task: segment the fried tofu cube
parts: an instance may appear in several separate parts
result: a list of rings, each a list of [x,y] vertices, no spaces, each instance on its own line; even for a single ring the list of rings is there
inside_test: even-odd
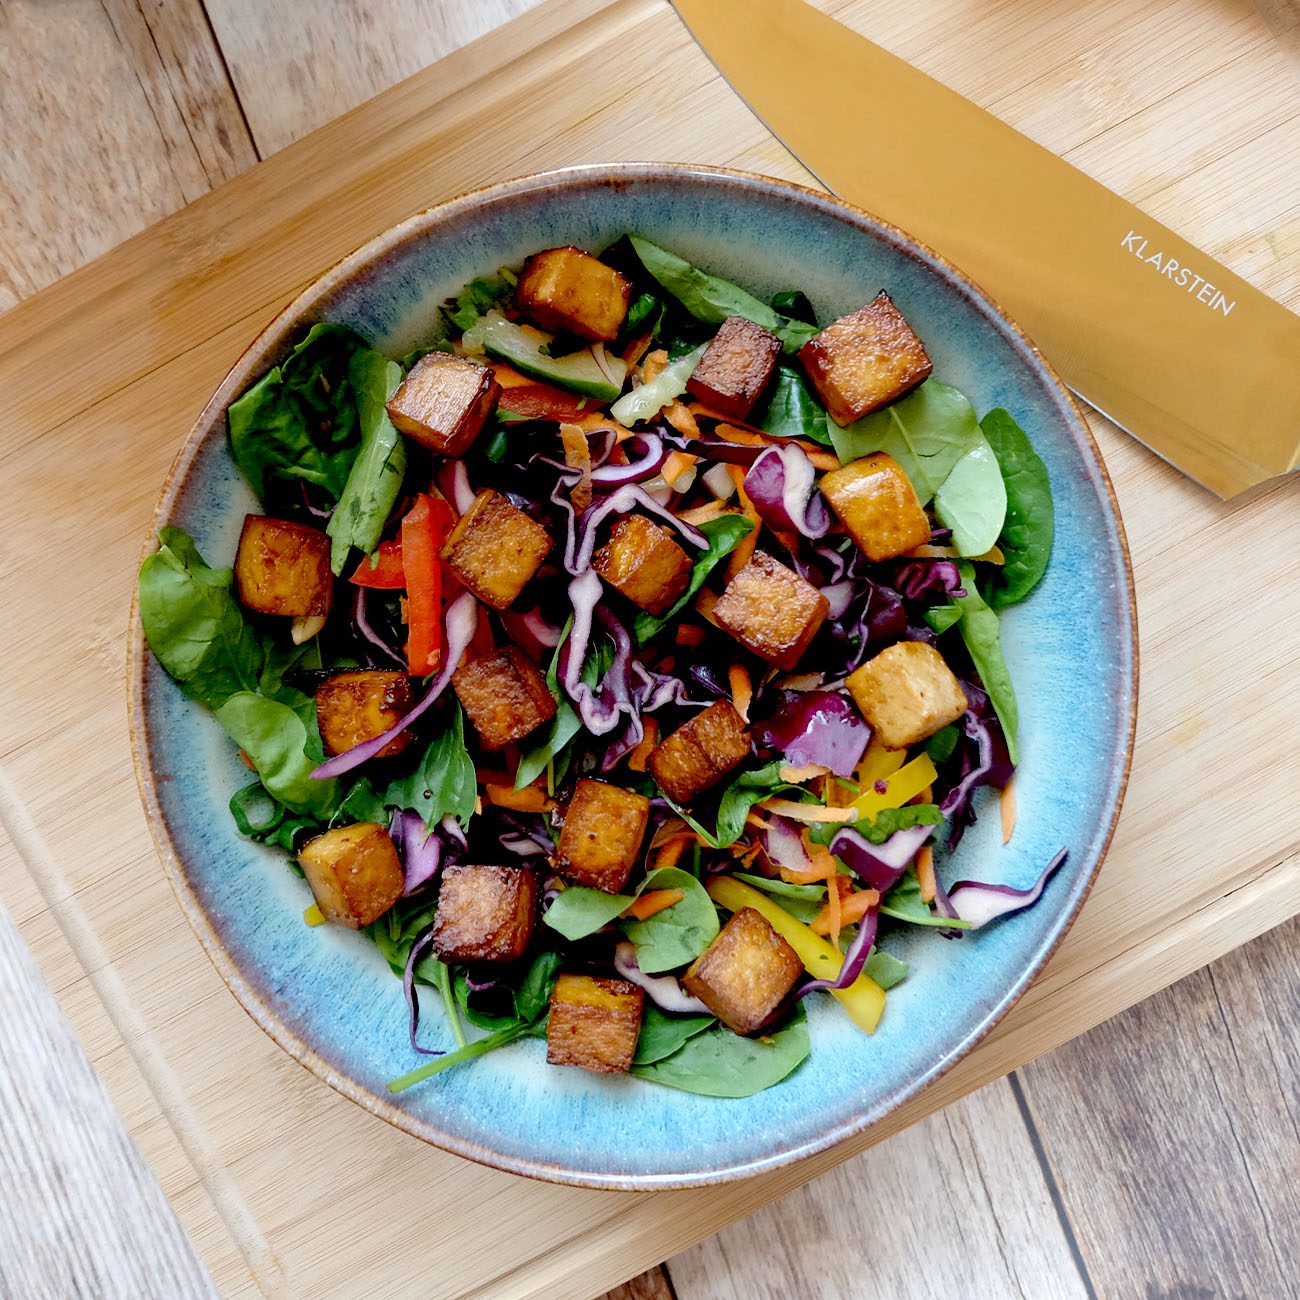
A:
[[[890,646],[853,672],[845,683],[855,703],[880,740],[888,748],[899,749],[919,743],[962,716],[969,707],[963,688],[937,649],[923,642],[906,641]]]
[[[473,661],[459,668],[452,677],[452,687],[486,749],[495,750],[522,739],[555,715],[556,705],[543,676],[532,662],[518,647],[509,646],[494,654]]]
[[[809,582],[765,553],[757,550],[749,562],[731,581],[713,607],[713,620],[748,649],[766,661],[786,670],[794,669],[828,615],[828,599]]]
[[[887,293],[881,292],[872,302],[827,326],[801,348],[797,357],[835,422],[844,427],[908,392],[930,376],[933,365],[923,345]]]
[[[329,830],[307,842],[299,852],[299,862],[320,910],[327,920],[355,930],[371,924],[390,909],[401,895],[404,887],[404,873],[395,847],[386,829],[377,823],[361,822]]]
[[[665,528],[640,516],[632,515],[620,520],[613,529],[608,542],[596,552],[591,565],[595,571],[634,604],[652,614],[660,615],[670,608],[688,587],[693,566],[691,559]]]
[[[239,598],[244,606],[259,613],[297,618],[327,616],[331,603],[333,580],[330,565],[330,542],[325,532],[300,523],[248,514],[242,528],[234,568]]]
[[[541,565],[551,548],[551,539],[544,528],[502,495],[491,489],[483,489],[454,528],[440,554],[460,582],[479,599],[494,609],[503,610],[510,606]]]
[[[622,274],[573,245],[541,251],[528,258],[523,267],[515,292],[515,304],[525,315],[542,329],[573,334],[592,341],[610,341],[616,338],[626,316],[630,300],[631,284]]]
[[[438,957],[445,962],[511,962],[524,955],[536,925],[539,891],[536,874],[526,868],[492,865],[453,864],[444,868],[433,925],[433,946]]]
[[[547,1060],[549,1064],[575,1066],[602,1073],[620,1073],[630,1070],[639,1037],[644,995],[639,987],[624,980],[562,973],[557,979],[550,1000],[547,1033]]]
[[[703,954],[690,966],[682,979],[683,989],[703,1002],[718,1019],[738,1035],[749,1035],[760,1029],[778,1008],[804,970],[802,962],[790,944],[754,908],[743,908],[732,916]]]
[[[732,419],[743,420],[747,418],[772,377],[781,348],[780,339],[761,326],[740,316],[731,316],[724,321],[704,352],[687,384],[687,391],[714,410]]]
[[[392,424],[401,432],[437,453],[449,457],[461,456],[468,450],[494,408],[501,391],[491,368],[469,358],[435,350],[418,359],[385,406]]]
[[[649,816],[650,800],[642,795],[596,780],[583,778],[579,781],[567,809],[556,852],[556,871],[576,883],[616,895],[623,889],[638,859]]]
[[[899,464],[885,452],[877,452],[828,473],[820,481],[821,491],[851,537],[868,559],[874,562],[896,557],[930,541],[932,529],[911,482]]]
[[[686,804],[714,785],[738,766],[750,754],[750,743],[743,719],[729,700],[719,700],[702,711],[663,740],[649,755],[648,767],[655,780],[667,796],[678,804]]]
[[[411,710],[412,700],[409,676],[399,671],[362,670],[339,673],[327,679],[318,686],[315,696],[317,722],[326,754],[336,755],[383,734]],[[412,734],[406,730],[395,737],[377,753],[375,757],[390,757],[402,752],[411,743]]]

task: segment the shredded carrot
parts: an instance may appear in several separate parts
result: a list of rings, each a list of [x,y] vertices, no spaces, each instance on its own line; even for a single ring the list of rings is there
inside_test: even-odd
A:
[[[588,433],[604,430],[613,430],[617,433],[619,442],[631,436],[631,431],[621,424],[602,412],[590,412],[575,422],[579,428]]]
[[[657,852],[654,863],[655,869],[676,866],[686,848],[693,841],[693,836],[681,836],[673,839],[661,847]]]
[[[537,385],[538,380],[525,375],[508,364],[492,360],[492,376],[503,389],[508,389],[516,387]]]
[[[571,491],[570,497],[574,510],[580,514],[590,505],[593,497],[591,456],[586,434],[579,424],[568,422],[560,422],[560,431],[566,464],[580,471],[580,478]]]
[[[751,809],[747,815],[745,824],[748,826],[753,826],[759,829],[771,829],[771,822],[767,820]]]
[[[701,645],[705,638],[704,630],[696,624],[682,624],[677,627],[675,638],[677,644],[686,647],[693,647]]]
[[[729,465],[728,470],[736,485],[739,502],[744,514],[754,525],[750,532],[736,545],[728,559],[725,574],[727,582],[731,581],[740,571],[748,565],[753,556],[761,529],[762,521],[743,486],[744,476],[744,467]]]
[[[833,879],[838,873],[837,862],[824,845],[809,845],[809,851],[812,864],[809,868],[791,868],[782,866],[779,870],[780,878],[788,883],[816,883]]]
[[[758,446],[788,445],[792,443],[804,451],[815,468],[826,470],[839,469],[841,464],[837,456],[801,439],[774,438],[750,427],[725,421],[716,426],[713,433],[721,439],[743,445]],[[693,404],[689,409],[695,415],[716,416],[716,413]]]
[[[878,905],[881,897],[878,891],[868,889],[850,893],[840,900],[840,927],[859,922],[871,908]],[[810,925],[814,933],[825,935],[831,932],[833,925],[832,907],[829,902]],[[847,883],[843,877],[838,877],[836,883]],[[838,944],[838,935],[834,941]]]
[[[743,445],[756,446],[770,445],[772,440],[766,437],[757,431],[729,423],[720,423],[714,430],[715,435],[724,440]]]
[[[934,900],[936,893],[936,880],[933,859],[932,847],[928,844],[921,847],[916,860],[916,874],[920,888],[921,900],[928,905]]]
[[[753,694],[752,684],[747,669],[739,663],[733,663],[728,670],[728,677],[734,708],[747,724],[749,720],[749,710]]]
[[[831,453],[815,450],[808,450],[806,454],[815,468],[822,470],[835,470],[842,467],[838,457]]]
[[[723,502],[713,500],[678,514],[678,518],[687,523],[698,525],[706,522],[724,513]]]
[[[658,723],[652,716],[644,718],[644,730],[642,738],[628,756],[627,760],[629,769],[635,771],[645,771],[649,754],[656,744],[658,739]]]
[[[485,789],[488,801],[500,807],[523,812],[545,812],[552,806],[552,802],[541,788],[536,786],[527,786],[520,790],[516,790],[507,785],[488,784]]]
[[[742,866],[749,867],[753,865],[755,860],[761,851],[761,845],[755,844],[739,855],[739,861]]]
[[[697,457],[681,451],[673,451],[666,459],[660,473],[666,483],[671,487],[675,487],[678,480],[696,465]]]
[[[683,835],[689,839],[693,837],[693,833],[685,825],[681,820],[675,818],[667,821],[656,832],[651,841],[650,848],[657,848],[676,836]]]
[[[808,823],[835,822],[852,822],[857,820],[857,811],[850,807],[829,807],[818,804],[803,803],[777,798],[762,801],[758,806],[773,815],[785,816],[793,820]]]
[[[653,330],[648,330],[632,339],[625,347],[621,355],[621,359],[630,366],[635,366],[640,360],[654,337]]]
[[[648,890],[626,908],[621,915],[639,920],[644,920],[674,905],[684,897],[684,891],[679,889]]]
[[[700,432],[692,413],[680,400],[674,400],[665,407],[662,413],[664,417],[672,427],[685,436],[695,438],[700,437]]]
[[[802,766],[786,764],[780,768],[780,776],[782,781],[795,784],[801,784],[818,777],[823,777],[828,773],[829,769],[823,765],[814,764]]]
[[[777,684],[783,689],[795,691],[808,691],[817,689],[822,685],[823,673],[804,673],[802,674],[790,674],[783,677]]]
[[[1012,777],[1001,792],[1000,804],[1002,843],[1007,844],[1013,836],[1016,823],[1016,804],[1014,788],[1014,777]]]
[[[997,545],[980,555],[971,557],[962,557],[960,552],[952,545],[942,545],[924,544],[905,553],[908,558],[930,558],[934,559],[947,558],[969,558],[975,561],[1001,565],[1005,564],[1005,555]]]
[[[668,365],[668,355],[665,349],[657,349],[646,355],[641,365],[641,380],[642,384],[652,382]]]
[[[824,910],[828,913],[829,931],[832,944],[838,948],[840,933],[843,924],[840,887],[841,877],[837,874],[829,879],[827,883],[827,893],[828,901]]]

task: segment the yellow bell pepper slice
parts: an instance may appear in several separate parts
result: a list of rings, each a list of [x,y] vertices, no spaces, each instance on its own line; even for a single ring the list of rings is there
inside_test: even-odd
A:
[[[876,780],[884,780],[893,775],[906,762],[906,750],[896,750],[885,747],[877,737],[873,736],[856,771],[856,780],[859,788],[864,790],[870,788]]]
[[[705,887],[714,900],[734,913],[748,906],[759,912],[796,952],[809,974],[818,979],[834,980],[842,968],[843,956],[836,947],[798,920],[767,895],[744,883],[725,876],[714,876]],[[852,1020],[867,1033],[873,1033],[879,1022],[885,1005],[885,991],[866,975],[861,975],[844,990],[828,990],[841,1003]]]
[[[322,925],[326,923],[326,919],[317,904],[314,903],[303,912],[303,921],[310,927],[314,927]]]
[[[931,786],[937,777],[937,772],[928,754],[922,753],[898,769],[893,775],[883,778],[886,788],[884,793],[877,792],[873,785],[865,790],[850,806],[856,810],[859,820],[873,820],[881,810],[900,808]]]

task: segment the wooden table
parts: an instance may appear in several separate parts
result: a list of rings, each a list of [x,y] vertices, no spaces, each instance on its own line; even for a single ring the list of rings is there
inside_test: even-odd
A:
[[[99,356],[62,356],[52,343],[107,281],[96,271],[0,322],[1,453],[12,485],[45,464],[44,556],[31,526],[6,530],[0,561],[12,602],[0,740],[0,890],[69,1019],[63,1020],[6,920],[0,935],[0,1295],[211,1295],[177,1217],[224,1294],[356,1294],[364,1276],[331,1270],[331,1256],[359,1258],[358,1226],[336,1243],[317,1240],[334,1224],[309,1194],[319,1155],[296,1128],[310,1116],[322,1143],[360,1123],[353,1111],[250,1031],[200,957],[156,873],[125,783],[69,782],[95,744],[120,761],[121,713],[113,699],[122,632],[120,590],[82,592],[58,563],[86,527],[129,563],[166,447],[130,438],[145,413],[102,377],[143,345],[131,321],[106,321]],[[1295,922],[949,1108],[671,1261],[677,1296],[862,1295],[1291,1294],[1300,1247]],[[1147,656],[1139,770],[1107,883],[1139,852],[1150,869],[1091,903],[1067,950],[978,1062],[904,1113],[907,1121],[1177,978],[1300,908],[1290,810],[1300,789],[1294,746],[1270,737],[1297,717],[1287,683],[1297,650],[1280,615],[1263,647],[1214,622],[1215,588],[1181,617],[1162,605],[1164,565],[1198,566],[1285,604],[1296,595],[1295,484],[1216,510],[1128,441],[1100,428],[1134,543]],[[238,0],[179,0],[168,5],[0,3],[0,187],[0,308],[14,303],[526,4],[515,0],[428,10],[407,0],[269,8]],[[1284,301],[1300,302],[1300,12],[1293,2],[1084,3],[945,0],[929,7],[833,4],[852,23],[1132,197]],[[644,115],[603,137],[622,86],[608,61],[563,157],[540,135],[510,171],[598,151],[669,158],[683,151],[656,131],[689,111],[712,128],[688,142],[692,156],[796,175],[789,158],[701,74],[699,56],[649,1],[552,0],[520,25],[429,74],[447,95],[497,94],[578,52],[656,37],[663,67],[636,88]],[[407,1294],[590,1294],[833,1163],[825,1159],[775,1179],[719,1191],[687,1218],[666,1198],[621,1198],[625,1211],[463,1168],[483,1227],[496,1206],[552,1206],[575,1226],[553,1257],[448,1288],[417,1249],[395,1272]],[[1176,767],[1204,805],[1225,788],[1239,796],[1213,808],[1200,839],[1218,872],[1190,908],[1136,949],[1108,938],[1165,878],[1198,879],[1196,861],[1165,861],[1162,816],[1178,798],[1157,776]],[[239,1066],[274,1078],[285,1114],[267,1114],[286,1157],[223,1131],[221,1052],[232,1034],[246,1047]],[[69,392],[69,374],[91,393],[79,407],[105,447],[61,467],[29,439],[69,435],[50,394]],[[213,380],[258,322],[232,318],[217,347],[170,348],[176,384]],[[373,1136],[376,1161],[337,1201],[383,1218],[382,1187],[410,1151],[386,1130]],[[187,226],[165,227],[151,254],[238,267],[239,247],[209,220],[202,246],[176,246]],[[1230,673],[1259,685],[1232,695],[1241,717],[1199,708],[1178,671],[1193,675],[1206,702]],[[1216,562],[1271,531],[1278,544],[1268,578]],[[69,607],[68,590],[83,603],[72,647],[49,642],[36,610]],[[166,984],[180,968],[206,982],[182,1029]],[[35,692],[42,672],[83,678],[90,696]],[[419,78],[395,92],[397,116],[438,96]],[[863,1206],[887,1205],[890,1230],[862,1241]],[[257,1184],[279,1188],[273,1217],[249,1203]],[[447,142],[463,175],[474,171],[473,141]],[[106,1083],[126,1130],[79,1052],[68,1021]],[[457,1177],[458,1163],[429,1153],[437,1179]],[[103,486],[124,458],[140,462],[109,492]],[[664,1294],[662,1274],[635,1283],[637,1295]],[[600,1226],[585,1240],[573,1234],[587,1211]],[[1196,642],[1220,636],[1224,666]],[[45,366],[4,369],[20,350]]]

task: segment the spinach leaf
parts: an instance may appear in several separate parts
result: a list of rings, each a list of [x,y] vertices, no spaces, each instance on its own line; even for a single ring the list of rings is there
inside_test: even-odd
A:
[[[750,809],[758,802],[778,794],[788,793],[802,801],[813,798],[804,787],[782,782],[779,772],[784,763],[778,759],[761,768],[742,773],[726,788],[719,802],[716,834],[708,830],[686,810],[664,795],[666,801],[706,844],[715,849],[730,847],[740,838]]]
[[[825,884],[802,885],[744,872],[733,872],[736,878],[746,882],[763,891],[779,898],[784,909],[804,923],[809,924],[820,914],[826,902],[827,894]]]
[[[968,651],[1002,726],[1012,763],[1018,763],[1018,706],[1009,671],[1001,647],[998,615],[984,602],[978,590],[974,570],[969,561],[961,560],[958,565],[966,595],[955,601],[961,611],[959,627]]]
[[[377,351],[362,349],[354,353],[349,364],[349,381],[355,395],[361,436],[361,446],[326,530],[331,539],[331,568],[336,575],[341,574],[353,547],[369,554],[378,545],[383,527],[400,492],[406,465],[405,441],[389,420],[385,405],[402,380],[402,368]]]
[[[960,734],[955,724],[949,724],[929,738],[925,743],[924,748],[927,754],[936,765],[946,762],[952,755],[956,748]],[[956,609],[956,616],[960,618],[960,610]],[[952,606],[944,606],[944,610],[952,609]]]
[[[997,458],[1005,484],[1008,508],[1000,542],[1006,560],[989,593],[989,605],[995,609],[1005,608],[1025,598],[1043,576],[1050,557],[1054,531],[1054,507],[1048,471],[1027,437],[1007,411],[998,408],[989,412],[981,422],[982,429]]]
[[[232,455],[258,497],[266,502],[269,494],[284,495],[296,478],[319,486],[332,501],[342,495],[358,444],[358,417],[349,374],[351,356],[366,345],[353,331],[328,323],[315,324],[282,364],[271,369],[228,408],[228,420]]]
[[[807,296],[801,291],[783,291],[773,295],[772,306],[775,311],[787,317],[816,327],[817,322],[814,310]]]
[[[382,823],[388,822],[388,805],[382,792],[378,791],[368,777],[362,776],[355,780],[340,801],[336,814],[341,824],[360,821]]]
[[[676,255],[637,235],[629,235],[628,239],[646,271],[696,319],[712,324],[719,324],[731,315],[741,316],[764,327],[780,338],[787,352],[794,352],[819,331],[816,326],[784,317],[744,290],[728,281],[708,274]]]
[[[418,813],[429,827],[433,827],[447,814],[454,816],[462,826],[467,826],[473,813],[477,797],[477,773],[465,743],[462,710],[453,703],[446,728],[430,742],[420,760],[410,772],[391,781],[384,796],[384,803],[389,807],[412,810]]]
[[[458,970],[455,980],[455,998],[461,1012],[468,1021],[478,1027],[493,1030],[512,1026],[528,1028],[546,1015],[549,1007],[549,999],[562,964],[561,953],[548,949],[539,953],[532,961],[516,988],[503,979],[492,991],[494,996],[502,999],[499,1013],[488,1012],[473,1003],[467,976],[464,970]]]
[[[729,555],[753,527],[752,522],[739,514],[724,514],[702,524],[700,528],[708,540],[707,548],[695,559],[690,581],[684,593],[663,615],[655,616],[641,610],[634,618],[632,628],[634,638],[640,646],[676,620],[681,611],[694,599],[710,573],[722,559]]]
[[[263,784],[271,795],[292,811],[327,819],[336,809],[339,796],[337,780],[313,780],[310,774],[324,757],[313,717],[309,729],[301,714],[285,704],[254,692],[242,691],[232,695],[216,709],[216,717],[235,743],[251,757]]]
[[[663,322],[665,308],[652,293],[642,293],[632,302],[619,334],[620,344],[643,332],[648,327],[652,333],[657,333]]]
[[[475,325],[482,315],[496,306],[510,294],[517,280],[513,273],[504,269],[494,275],[474,279],[456,296],[454,303],[443,308],[444,313],[451,324],[462,333]]]
[[[717,1023],[712,1015],[669,1016],[647,999],[644,1006],[641,1028],[633,1061],[633,1065],[647,1065],[661,1060],[677,1051],[686,1041]]]
[[[788,1023],[771,1035],[760,1038],[742,1038],[719,1024],[693,1036],[669,1056],[648,1064],[633,1064],[631,1073],[640,1078],[701,1095],[734,1098],[748,1097],[781,1081],[800,1065],[810,1051],[805,1009],[798,1004]]]
[[[619,916],[634,901],[634,896],[611,894],[586,886],[571,886],[560,892],[543,915],[544,923],[570,941],[584,938],[596,932]]]
[[[678,889],[683,891],[683,899],[645,920],[630,919],[623,922],[622,930],[637,948],[637,965],[648,974],[656,974],[687,965],[702,953],[717,935],[719,930],[717,909],[702,884],[688,872],[677,868],[663,868],[650,873],[637,891],[638,896],[650,890]]]
[[[862,973],[886,991],[901,982],[908,974],[909,964],[880,949],[874,949],[868,957]]]
[[[802,437],[829,446],[831,441],[825,410],[817,401],[801,372],[793,366],[782,363],[778,365],[770,398],[757,426],[773,437]]]
[[[923,616],[928,626],[937,634],[941,634],[960,621],[961,615],[961,606],[955,603],[951,603],[947,605],[934,607],[925,611]]]
[[[930,803],[910,804],[900,808],[888,808],[879,810],[871,821],[860,821],[854,825],[869,842],[875,845],[882,845],[895,831],[922,825],[939,825],[942,821],[942,815],[937,805]]]
[[[556,702],[556,711],[544,738],[521,756],[514,788],[521,789],[531,784],[554,761],[561,758],[570,743],[582,729],[581,719],[568,697],[558,684],[558,652],[569,634],[567,624],[546,674],[546,684]],[[612,664],[613,650],[608,638],[601,637],[584,663],[580,676],[581,681],[593,689]]]
[[[954,546],[961,556],[980,556],[995,545],[1002,531],[1007,509],[1007,492],[998,460],[982,434],[977,443],[961,456],[939,488],[934,499],[934,509],[939,521],[952,531]]]
[[[968,922],[936,915],[922,899],[920,885],[914,872],[909,870],[890,891],[884,895],[879,910],[882,915],[919,926],[939,928],[970,929]]]
[[[282,849],[292,857],[292,870],[302,875],[296,860],[296,854],[304,840],[324,830],[326,824],[316,817],[294,814],[270,794],[260,781],[254,781],[232,795],[228,807],[240,833],[261,844]]]
[[[402,979],[413,945],[433,922],[437,905],[428,901],[412,905],[408,900],[400,900],[397,904],[375,922],[363,928],[363,932],[379,949],[394,975]],[[428,962],[437,963],[437,958],[426,959],[417,965],[416,977],[426,983],[434,983]]]
[[[959,391],[931,378],[908,395],[842,429],[831,425],[830,439],[840,460],[846,463],[880,450],[890,454],[905,471],[923,505],[929,502],[963,456],[982,441],[982,435],[973,407]]]

